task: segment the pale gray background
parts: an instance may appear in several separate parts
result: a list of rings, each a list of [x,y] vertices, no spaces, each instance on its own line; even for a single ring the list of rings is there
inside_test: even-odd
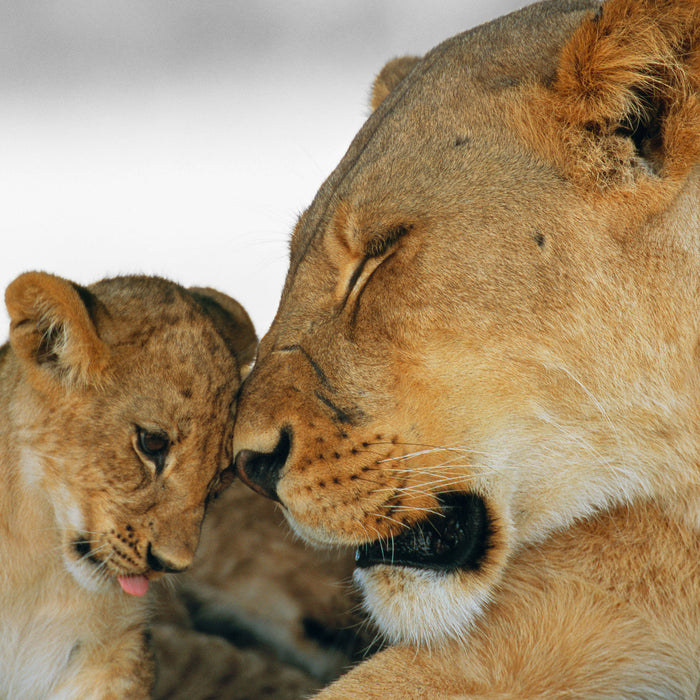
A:
[[[244,303],[261,335],[274,315],[287,264],[287,240],[295,219],[339,160],[367,115],[368,86],[387,59],[398,55],[423,53],[445,38],[526,3],[513,0],[337,0],[257,0],[0,0],[0,290],[22,271],[39,268],[86,284],[102,277],[128,273],[161,274],[186,285],[215,286]],[[0,341],[7,337],[7,314],[0,303]]]

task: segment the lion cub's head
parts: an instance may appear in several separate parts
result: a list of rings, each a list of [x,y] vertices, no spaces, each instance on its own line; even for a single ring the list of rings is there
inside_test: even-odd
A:
[[[428,642],[461,632],[487,600],[509,554],[521,544],[612,503],[653,495],[697,518],[700,421],[698,414],[700,325],[700,20],[697,0],[611,0],[601,7],[592,0],[556,0],[539,4],[449,40],[422,58],[394,62],[381,74],[374,94],[375,110],[294,230],[289,271],[276,320],[260,345],[257,364],[243,388],[234,438],[239,473],[257,490],[280,501],[295,530],[314,543],[357,546],[357,576],[369,609],[390,639]]]
[[[3,401],[9,403],[10,422],[2,432],[11,443],[19,465],[18,487],[36,491],[36,511],[17,514],[17,518],[42,524],[42,512],[49,511],[55,525],[51,532],[36,531],[36,537],[52,537],[57,533],[58,548],[78,583],[95,590],[120,582],[126,592],[144,594],[150,579],[188,568],[195,552],[206,502],[231,477],[231,438],[234,402],[244,365],[251,362],[257,341],[249,318],[237,302],[211,289],[184,289],[160,278],[126,277],[103,281],[85,288],[45,273],[26,273],[7,288],[6,301],[11,318],[10,349],[5,349]]]

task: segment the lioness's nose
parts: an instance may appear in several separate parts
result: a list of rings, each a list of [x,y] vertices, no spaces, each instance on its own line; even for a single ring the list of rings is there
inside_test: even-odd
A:
[[[276,489],[280,473],[291,451],[292,435],[290,428],[283,428],[280,432],[277,444],[271,452],[261,452],[245,449],[238,452],[235,459],[236,469],[242,481],[256,492],[271,499],[279,501]]]

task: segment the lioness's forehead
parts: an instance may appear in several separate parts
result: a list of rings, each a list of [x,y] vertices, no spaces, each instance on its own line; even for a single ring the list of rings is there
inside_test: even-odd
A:
[[[377,108],[354,139],[342,161],[320,189],[310,208],[301,216],[292,238],[290,274],[294,274],[311,243],[337,220],[339,206],[350,206],[365,226],[378,228],[385,217],[395,218],[399,212],[410,226],[410,219],[434,215],[437,208],[455,204],[455,190],[483,191],[486,195],[498,185],[494,180],[500,176],[517,179],[517,162],[499,163],[504,140],[515,145],[514,129],[503,126],[508,111],[519,107],[524,89],[532,83],[548,84],[554,76],[557,54],[584,14],[601,6],[599,0],[574,0],[563,3],[539,3],[451,38],[428,53],[403,82]]]

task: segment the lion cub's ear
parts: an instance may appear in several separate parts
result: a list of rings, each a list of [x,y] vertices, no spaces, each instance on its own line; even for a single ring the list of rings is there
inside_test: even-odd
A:
[[[370,106],[372,111],[376,110],[377,108],[386,97],[406,76],[421,59],[413,56],[406,56],[392,59],[388,62],[378,74],[373,84],[370,102]]]
[[[584,178],[602,188],[633,184],[640,176],[682,179],[700,156],[700,2],[696,0],[608,0],[578,27],[562,51],[553,84],[544,88],[538,111],[550,128],[541,135],[541,145],[548,141],[564,147],[555,159],[576,178]]]
[[[249,373],[256,355],[257,345],[257,338],[253,324],[243,306],[234,299],[223,293],[211,288],[193,288],[187,289],[200,306],[212,320],[219,333],[237,360],[241,369],[242,379]]]
[[[85,303],[92,298],[89,292],[60,277],[40,272],[31,272],[20,275],[8,287],[4,296],[10,317],[10,345],[30,370],[30,376],[42,383],[57,380],[64,384],[77,386],[89,383],[98,383],[108,360],[109,350],[98,336]]]

